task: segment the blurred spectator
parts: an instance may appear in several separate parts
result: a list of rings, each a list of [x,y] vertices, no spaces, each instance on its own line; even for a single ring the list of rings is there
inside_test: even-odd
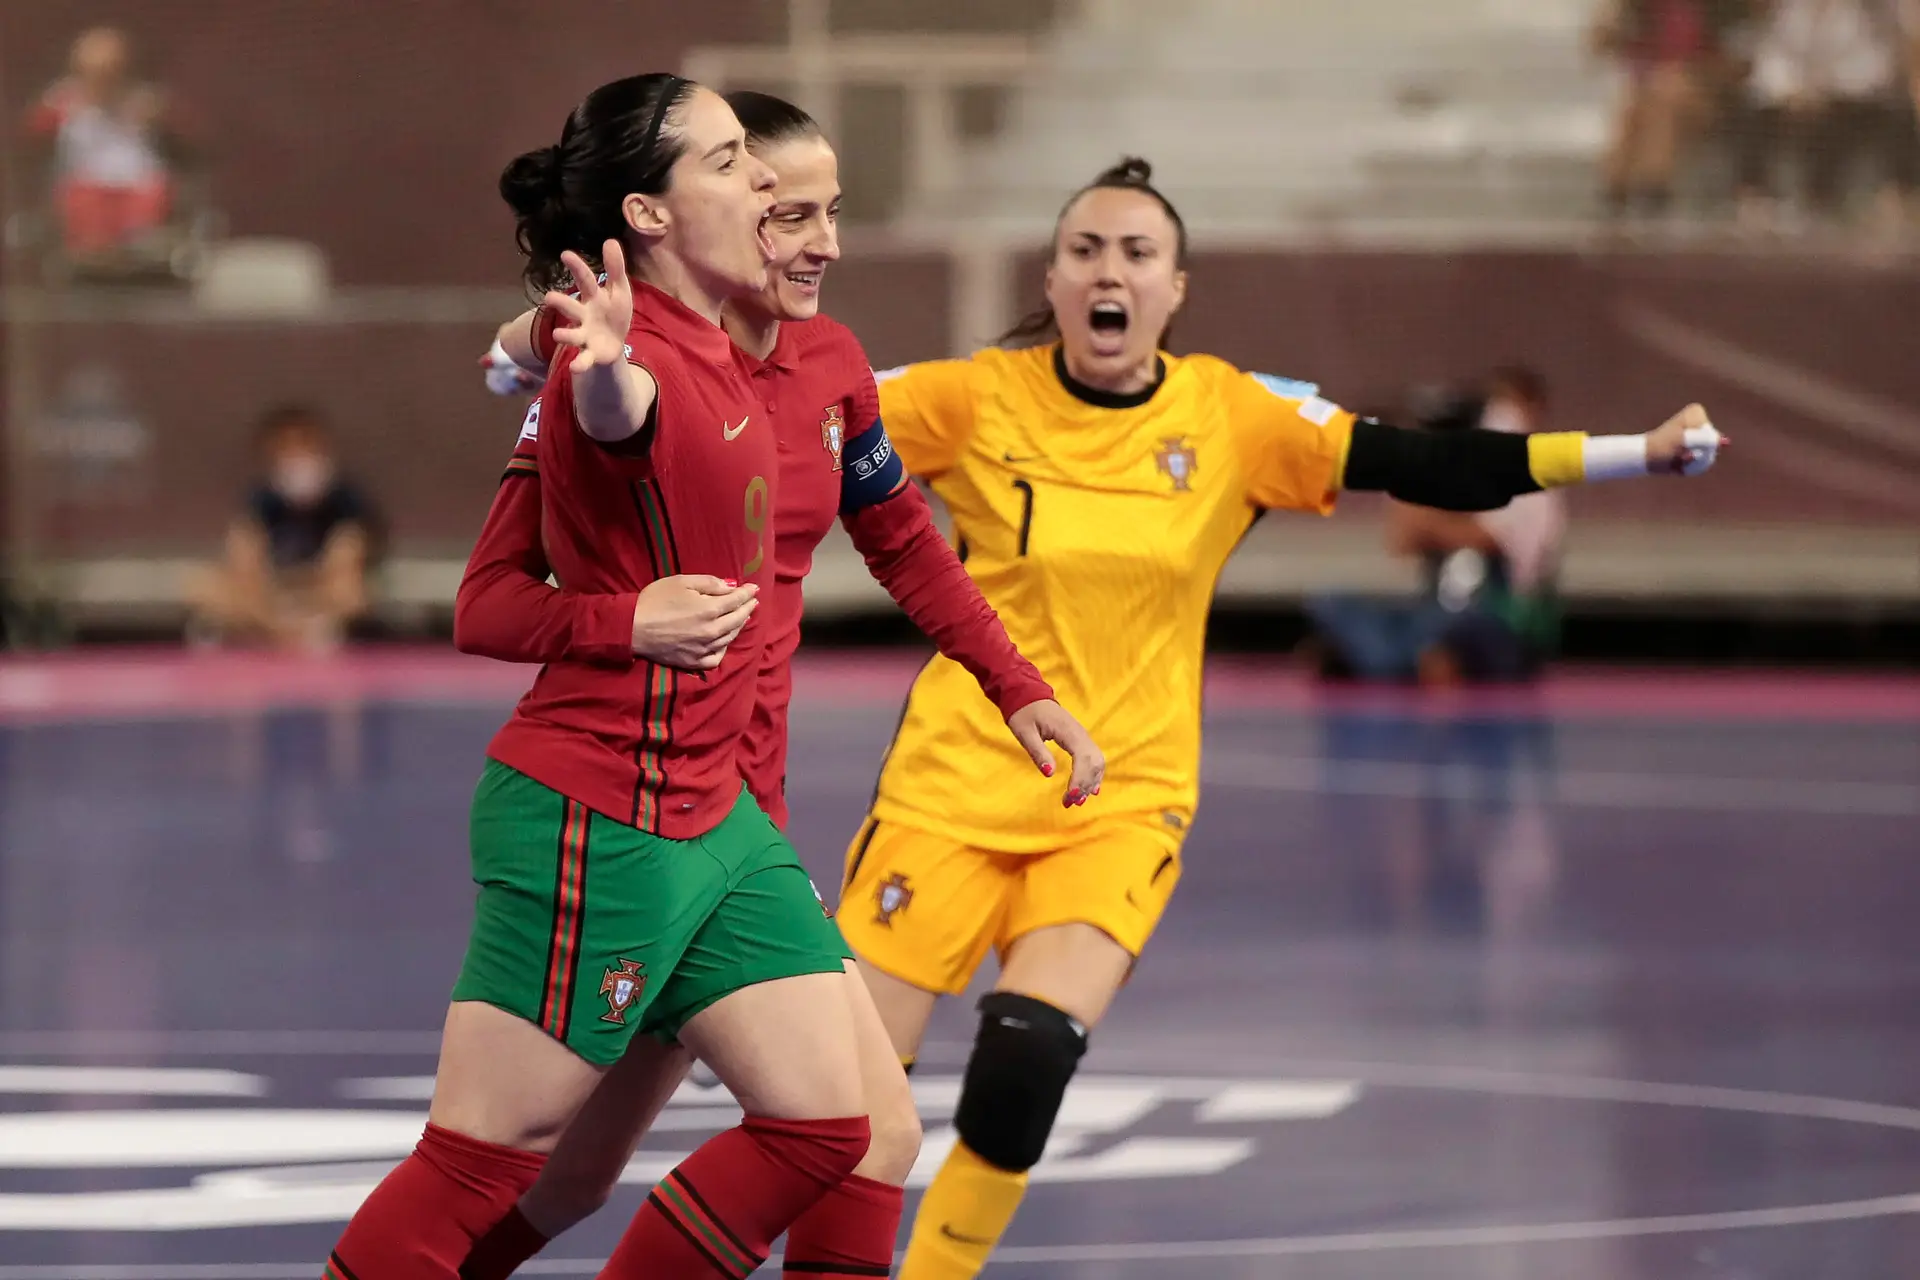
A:
[[[125,33],[109,26],[87,30],[73,44],[68,75],[48,89],[29,118],[29,132],[50,154],[52,214],[61,248],[76,264],[111,260],[147,246],[165,230],[174,203],[175,186],[168,155],[175,141],[164,94],[156,87],[133,78],[131,45]]]
[[[1564,496],[1552,490],[1522,496],[1498,511],[1470,514],[1435,510],[1394,502],[1389,509],[1387,545],[1394,554],[1419,558],[1423,585],[1413,601],[1385,601],[1352,596],[1323,596],[1307,602],[1314,631],[1306,649],[1323,674],[1375,681],[1409,681],[1442,687],[1468,681],[1514,681],[1532,677],[1557,646],[1560,619],[1553,586],[1566,526]],[[1480,393],[1454,399],[1422,423],[1431,430],[1489,430],[1524,434],[1543,428],[1549,402],[1544,380],[1529,368],[1511,367],[1493,373]]]
[[[364,615],[368,605],[367,575],[371,542],[371,514],[358,491],[340,476],[329,434],[315,412],[291,405],[265,415],[258,434],[263,474],[227,535],[225,562],[206,571],[192,592],[195,612],[189,637],[199,642],[265,642],[287,647],[326,649],[341,641],[349,624]]]
[[[1809,210],[1829,218],[1841,214],[1846,202],[1846,180],[1855,164],[1866,162],[1876,171],[1876,222],[1883,233],[1903,233],[1920,175],[1920,134],[1915,125],[1920,88],[1920,67],[1912,59],[1920,32],[1920,4],[1912,0],[1768,0],[1761,15],[1747,87],[1748,124],[1740,165],[1740,220],[1749,230],[1772,231],[1781,227],[1776,191],[1782,160],[1799,161]]]
[[[1740,18],[1745,0],[1606,0],[1594,36],[1597,49],[1619,61],[1626,76],[1605,164],[1605,194],[1609,215],[1617,217],[1633,211],[1658,215],[1670,208],[1681,151],[1710,114],[1716,73],[1720,66],[1726,38]]]

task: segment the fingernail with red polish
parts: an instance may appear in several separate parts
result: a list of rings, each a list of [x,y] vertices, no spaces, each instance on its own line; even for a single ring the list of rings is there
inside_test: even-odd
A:
[[[1069,791],[1066,798],[1069,805],[1077,805],[1082,802],[1083,795],[1079,790],[1075,789]]]
[[[1054,766],[1050,763],[1044,763],[1039,766],[1044,777],[1051,777],[1055,771]]]

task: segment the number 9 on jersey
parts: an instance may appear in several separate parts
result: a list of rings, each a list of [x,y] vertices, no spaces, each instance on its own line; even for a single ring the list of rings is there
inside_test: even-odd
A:
[[[765,557],[765,530],[768,512],[769,488],[766,479],[761,476],[755,476],[749,481],[744,494],[744,521],[746,529],[755,535],[755,550],[751,558],[742,568],[742,577],[750,577],[762,567]]]

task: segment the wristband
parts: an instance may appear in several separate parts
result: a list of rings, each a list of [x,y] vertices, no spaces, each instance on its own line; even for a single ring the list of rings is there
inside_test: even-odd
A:
[[[514,361],[496,336],[491,348],[482,362],[485,368],[485,379],[488,390],[497,395],[512,395],[526,392],[530,383],[537,387],[545,378],[544,371],[537,372],[520,366]]]
[[[1584,481],[1595,482],[1644,476],[1648,475],[1646,437],[1642,435],[1588,436],[1583,442]]]

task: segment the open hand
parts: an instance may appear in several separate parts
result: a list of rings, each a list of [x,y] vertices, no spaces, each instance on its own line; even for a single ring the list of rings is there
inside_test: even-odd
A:
[[[566,250],[560,257],[577,285],[575,295],[552,289],[542,299],[565,322],[551,332],[556,343],[578,350],[568,368],[577,375],[602,365],[615,365],[625,360],[627,336],[633,324],[633,292],[624,266],[624,255],[617,240],[608,239],[602,248],[605,284],[578,254]]]

